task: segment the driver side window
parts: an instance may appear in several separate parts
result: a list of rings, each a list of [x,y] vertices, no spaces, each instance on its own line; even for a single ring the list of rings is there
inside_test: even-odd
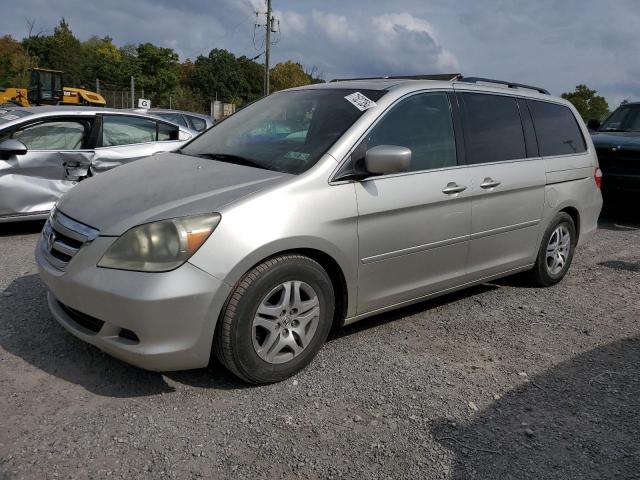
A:
[[[78,121],[64,120],[51,121],[39,123],[20,128],[12,133],[11,138],[21,141],[29,150],[77,150],[82,149],[87,139],[89,127],[87,123]]]
[[[363,142],[366,150],[379,145],[392,145],[405,147],[411,149],[412,153],[410,171],[419,171],[453,166],[457,164],[454,132],[450,104],[446,92],[430,92],[412,95],[391,108],[369,133]]]

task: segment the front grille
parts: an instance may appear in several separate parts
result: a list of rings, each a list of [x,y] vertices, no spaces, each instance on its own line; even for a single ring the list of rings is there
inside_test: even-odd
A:
[[[65,305],[59,302],[58,303],[63,311],[77,324],[85,329],[90,331],[95,334],[99,332],[103,326],[105,322],[94,317],[84,314]]]
[[[72,219],[68,217],[58,210],[54,210],[45,224],[42,233],[42,248],[47,258],[52,265],[61,270],[64,270],[68,264],[84,245],[94,240],[98,235],[99,231],[93,228]]]

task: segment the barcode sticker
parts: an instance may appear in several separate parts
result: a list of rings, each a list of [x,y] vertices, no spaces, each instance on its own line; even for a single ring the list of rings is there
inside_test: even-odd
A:
[[[361,111],[365,111],[378,105],[375,102],[359,92],[355,92],[345,97],[343,97],[351,103],[357,108]]]

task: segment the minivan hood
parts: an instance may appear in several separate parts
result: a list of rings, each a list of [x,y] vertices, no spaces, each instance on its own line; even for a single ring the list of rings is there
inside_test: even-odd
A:
[[[290,179],[293,175],[245,166],[173,153],[162,153],[116,168],[83,181],[62,197],[56,207],[66,215],[99,230],[101,236],[118,236],[136,225],[164,219],[219,211],[224,206],[242,197]]]
[[[640,150],[640,132],[593,132],[591,136],[595,147],[601,149],[625,147],[630,150]]]

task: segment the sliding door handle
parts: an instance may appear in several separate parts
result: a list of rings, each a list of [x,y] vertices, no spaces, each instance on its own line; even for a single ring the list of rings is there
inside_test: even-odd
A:
[[[496,181],[489,177],[488,177],[484,179],[483,183],[480,184],[480,187],[484,189],[488,189],[493,188],[498,186],[502,183],[497,181]]]
[[[443,193],[448,194],[454,194],[459,193],[467,189],[467,187],[463,185],[459,185],[454,182],[451,182],[447,184],[447,185],[442,191]]]

